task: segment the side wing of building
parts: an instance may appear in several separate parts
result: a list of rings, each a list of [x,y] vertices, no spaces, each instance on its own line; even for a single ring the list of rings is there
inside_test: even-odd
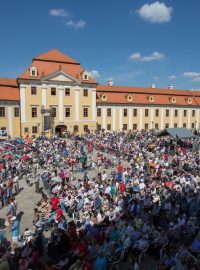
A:
[[[16,79],[12,79],[0,78],[0,138],[8,137],[9,134],[11,137],[15,137],[20,136],[20,107],[19,88]]]
[[[116,131],[123,130],[140,130],[157,129],[161,130],[165,128],[178,127],[185,127],[189,129],[200,129],[200,91],[175,90],[171,89],[164,89],[118,86],[102,85],[98,85],[97,90],[97,121],[98,129],[112,130]]]

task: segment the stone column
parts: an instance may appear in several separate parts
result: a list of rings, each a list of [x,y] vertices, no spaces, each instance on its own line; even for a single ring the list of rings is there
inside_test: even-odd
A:
[[[79,88],[75,88],[75,121],[79,121],[80,117],[79,116],[79,112],[80,108],[79,107],[79,103],[80,89]]]
[[[8,108],[8,132],[11,137],[13,136],[13,111],[12,113],[13,109],[11,105],[9,105]]]
[[[92,121],[96,121],[96,89],[92,89]]]
[[[26,121],[26,95],[25,91],[26,89],[26,85],[20,85],[20,102],[21,118],[21,123],[27,122]]]
[[[64,88],[62,87],[58,87],[58,91],[59,103],[59,121],[63,122],[64,116],[64,112],[63,97],[63,92]]]

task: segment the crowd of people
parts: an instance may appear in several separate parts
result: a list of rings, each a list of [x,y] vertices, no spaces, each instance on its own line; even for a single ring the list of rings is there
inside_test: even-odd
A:
[[[94,134],[86,134],[81,137],[75,134],[71,135],[69,139],[54,137],[50,139],[42,137],[11,140],[0,144],[0,208],[7,207],[6,217],[0,217],[7,219],[7,228],[11,234],[11,242],[6,239],[3,233],[5,229],[2,224],[0,232],[0,269],[37,269],[54,270],[58,269],[85,270],[126,269],[134,270],[147,269],[143,261],[153,261],[152,269],[196,270],[200,268],[200,173],[199,150],[199,136],[193,139],[178,140],[168,137],[158,137],[154,130],[135,132],[101,132]],[[21,191],[21,179],[25,179],[28,185],[35,185],[35,191],[41,194],[41,199],[37,202],[33,211],[33,225],[21,234],[20,229],[20,217],[16,198]]]

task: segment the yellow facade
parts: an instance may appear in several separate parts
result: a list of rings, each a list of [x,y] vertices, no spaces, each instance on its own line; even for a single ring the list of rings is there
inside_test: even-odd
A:
[[[156,129],[161,130],[165,128],[181,127],[185,127],[189,129],[200,129],[200,110],[198,107],[194,108],[175,107],[155,106],[122,106],[111,104],[97,104],[97,120],[98,128],[109,130],[107,125],[111,125],[111,130],[117,131],[124,130],[129,130]],[[108,117],[106,112],[109,108],[112,112],[112,117]],[[124,109],[128,110],[127,111],[127,116],[124,116]],[[102,111],[98,117],[99,110]],[[183,112],[186,111],[186,114]]]
[[[20,136],[20,108],[18,102],[14,102],[10,101],[9,102],[3,101],[5,102],[0,102],[0,127],[1,133],[4,135],[1,137],[7,137],[9,134],[11,137],[15,137]]]
[[[53,109],[56,115],[54,115],[51,130],[45,132],[47,136],[54,134],[59,130],[58,126],[62,127],[62,131],[66,130],[70,132],[76,131],[78,126],[78,133],[83,134],[87,129],[93,132],[96,130],[96,104],[94,104],[94,94],[96,97],[96,90],[93,86],[85,84],[75,84],[71,81],[66,81],[61,77],[61,81],[54,80],[34,83],[32,82],[29,83],[20,81],[20,90],[23,94],[24,105],[21,109],[24,114],[24,122],[22,118],[21,126],[22,130],[22,137],[27,133],[31,136],[33,135],[38,136],[43,132],[43,116],[41,113],[42,104],[47,109]],[[33,118],[32,111],[33,108],[37,110],[37,116]],[[32,94],[31,87],[36,87],[35,94]],[[52,88],[56,92],[52,96]],[[86,107],[87,113],[84,114],[84,110]],[[65,112],[70,109],[70,114]],[[46,113],[47,116],[49,113]]]

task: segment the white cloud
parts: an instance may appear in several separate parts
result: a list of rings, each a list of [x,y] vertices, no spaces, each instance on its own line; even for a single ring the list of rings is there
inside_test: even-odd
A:
[[[86,26],[86,22],[82,20],[80,20],[76,22],[72,20],[70,20],[64,23],[66,24],[64,25],[78,29],[81,29],[85,27]]]
[[[100,74],[97,70],[93,70],[89,72],[90,76],[94,79],[98,79],[102,76]]]
[[[159,77],[158,76],[154,76],[153,80],[157,81],[158,79],[159,81]]]
[[[157,61],[162,59],[166,56],[162,53],[156,52],[153,52],[151,55],[147,56],[142,56],[138,51],[137,53],[133,53],[129,58],[130,60],[137,61],[146,62]]]
[[[167,7],[164,3],[157,1],[151,4],[146,4],[141,7],[137,12],[141,18],[151,23],[165,23],[170,21],[171,20],[171,16],[173,9],[172,7]]]
[[[63,9],[51,9],[49,12],[49,13],[51,16],[60,17],[68,17],[69,16],[69,12],[67,10]]]
[[[200,72],[184,72],[183,75],[184,77],[189,78],[192,80],[190,81],[196,82],[200,82]]]
[[[200,73],[196,72],[184,72],[183,75],[184,77],[193,78],[200,76]]]
[[[141,60],[141,54],[137,52],[135,53],[133,53],[130,57],[129,56],[130,60],[137,61]]]
[[[193,82],[200,82],[200,74],[199,76],[192,79]]]
[[[168,77],[170,80],[176,80],[177,78],[177,76],[176,75],[172,75]]]

